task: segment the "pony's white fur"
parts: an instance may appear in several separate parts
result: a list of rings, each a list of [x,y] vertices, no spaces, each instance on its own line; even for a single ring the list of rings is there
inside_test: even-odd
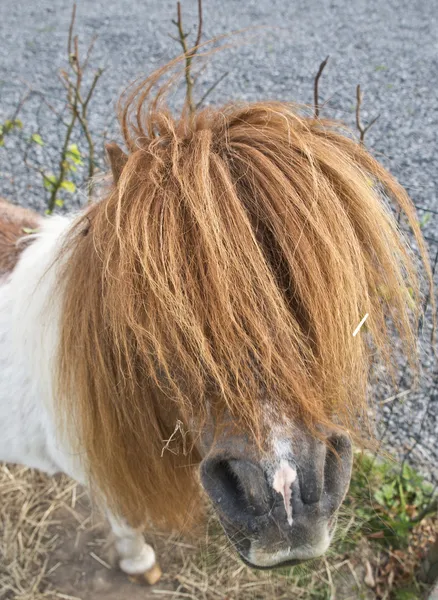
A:
[[[86,484],[86,476],[78,456],[69,449],[67,440],[57,430],[54,406],[53,376],[54,358],[57,346],[60,311],[58,296],[53,293],[56,287],[58,264],[51,264],[74,217],[67,217],[54,217],[42,220],[40,232],[34,236],[35,240],[24,250],[15,269],[0,282],[0,420],[2,433],[0,437],[0,460],[36,468],[51,474],[63,472],[82,484]],[[155,554],[153,549],[145,543],[141,532],[130,527],[121,519],[107,513],[115,537],[122,570],[130,575],[141,574],[150,569],[155,563]]]
[[[87,485],[86,476],[80,457],[69,448],[68,439],[57,430],[53,378],[56,350],[59,338],[60,298],[55,292],[61,263],[55,260],[75,216],[65,217],[57,216],[41,220],[40,231],[33,235],[34,240],[23,252],[14,270],[0,281],[0,422],[3,430],[0,439],[0,460],[20,464],[39,469],[50,474],[62,471],[83,485]],[[116,517],[107,510],[106,513],[113,532],[122,570],[129,575],[141,574],[152,568],[156,562],[155,551],[145,542],[141,531],[132,528],[121,518]],[[285,472],[283,456],[290,453],[290,444],[277,432],[271,439],[278,469],[272,472],[272,484],[275,489],[280,476],[282,483],[280,492],[285,498],[285,506],[291,521],[291,515],[286,497],[290,499],[290,486],[297,472],[289,467]],[[254,547],[251,553],[251,562],[261,566],[273,566],[280,558],[284,560],[296,557],[288,551],[280,557],[278,553],[268,556]]]

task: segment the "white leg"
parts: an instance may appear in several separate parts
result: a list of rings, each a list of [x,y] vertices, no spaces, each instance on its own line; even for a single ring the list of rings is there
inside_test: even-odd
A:
[[[142,533],[138,530],[131,527],[121,519],[115,517],[111,513],[107,513],[112,530],[116,538],[115,545],[119,555],[119,565],[122,571],[132,576],[136,576],[140,575],[144,576],[147,582],[151,584],[156,583],[161,576],[161,572],[156,562],[155,552],[151,546],[145,543]]]

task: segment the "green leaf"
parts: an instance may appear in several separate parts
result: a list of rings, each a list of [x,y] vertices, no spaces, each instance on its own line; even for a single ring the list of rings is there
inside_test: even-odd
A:
[[[391,500],[395,495],[396,481],[392,481],[391,483],[385,484],[382,487],[382,491],[386,499]]]
[[[402,482],[400,478],[399,477],[398,484],[399,491],[401,510],[402,508],[403,514],[405,514],[406,508],[406,501]]]
[[[43,184],[46,189],[51,190],[55,186],[57,182],[57,178],[54,174],[48,173],[50,174],[44,174],[43,177]]]
[[[34,228],[34,229],[26,227],[24,227],[23,226],[22,231],[27,234],[32,234],[37,233],[39,232],[39,228]]]
[[[79,158],[81,155],[81,154],[78,147],[76,143],[75,143],[68,145],[68,151],[73,154],[77,155]]]
[[[374,497],[375,499],[380,505],[385,506],[386,502],[385,496],[381,490],[379,490],[374,493]]]
[[[4,139],[2,138],[0,138],[0,147],[4,146]]]
[[[64,205],[64,201],[61,199],[56,199],[55,201],[55,205],[59,207],[62,207]]]
[[[15,119],[14,123],[15,127],[19,128],[17,129],[21,129],[23,128],[23,124],[21,120],[19,119]]]
[[[52,213],[53,212],[49,209],[46,209],[45,212],[46,215],[51,215]]]
[[[66,153],[66,155],[73,163],[81,165],[84,163],[81,159],[81,153],[77,145],[78,144],[70,144]]]
[[[76,172],[77,170],[77,168],[74,163],[70,163],[68,160],[64,160],[62,164],[66,172],[73,171],[71,172]]]
[[[61,187],[67,191],[69,193],[74,193],[76,189],[76,187],[74,183],[71,181],[65,180],[61,182]]]
[[[420,227],[423,228],[430,220],[432,215],[430,214],[432,213],[426,213],[420,221]]]
[[[41,134],[35,133],[33,135],[32,133],[31,139],[32,141],[41,146],[43,146],[45,145],[40,135]]]
[[[375,500],[382,506],[385,507],[392,504],[396,493],[395,489],[396,481],[391,481],[393,482],[382,485],[381,489],[376,491],[374,495]]]

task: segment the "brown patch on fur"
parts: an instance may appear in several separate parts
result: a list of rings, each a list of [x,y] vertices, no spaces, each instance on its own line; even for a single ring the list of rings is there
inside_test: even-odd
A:
[[[148,516],[156,522],[179,527],[189,519],[198,488],[196,465],[200,461],[192,443],[211,417],[224,411],[263,448],[266,413],[302,421],[317,437],[322,426],[341,426],[356,434],[366,418],[366,387],[372,354],[390,360],[392,325],[399,333],[409,354],[415,350],[415,329],[420,303],[416,264],[383,198],[384,194],[405,213],[416,238],[429,279],[431,270],[413,206],[405,191],[380,164],[336,123],[302,116],[292,104],[272,102],[209,108],[176,118],[159,101],[161,91],[150,100],[151,90],[164,72],[163,68],[127,97],[121,117],[124,140],[130,154],[110,195],[92,208],[91,229],[84,235],[90,216],[79,219],[71,231],[65,253],[59,375],[60,410],[83,455],[92,482],[104,495],[111,508],[136,525]],[[188,430],[184,446],[189,453],[162,451],[179,418]],[[366,312],[371,316],[356,338],[352,333]],[[412,311],[411,289],[416,307]]]
[[[34,238],[27,239],[26,229],[30,230],[34,230],[38,228],[40,224],[41,218],[36,212],[10,203],[4,199],[0,197],[0,276],[11,273],[18,261],[22,252]]]

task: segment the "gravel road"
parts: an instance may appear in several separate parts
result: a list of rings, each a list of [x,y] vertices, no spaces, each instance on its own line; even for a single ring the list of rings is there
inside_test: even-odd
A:
[[[264,26],[249,32],[249,44],[238,44],[216,55],[203,74],[200,95],[223,71],[230,73],[209,98],[214,103],[230,100],[287,99],[307,104],[312,101],[313,78],[322,59],[330,54],[330,60],[321,80],[321,100],[327,103],[325,114],[342,119],[354,126],[355,88],[359,82],[365,93],[362,115],[365,122],[380,113],[380,118],[367,135],[367,145],[404,184],[417,204],[438,211],[437,147],[438,119],[438,10],[433,9],[434,0],[269,0],[204,0],[204,39],[249,27]],[[119,93],[127,83],[163,64],[179,52],[178,44],[168,36],[176,31],[171,22],[176,13],[174,1],[79,0],[77,12],[77,30],[82,40],[87,41],[97,34],[93,64],[106,68],[91,105],[91,127],[96,134],[116,135],[114,107]],[[13,1],[0,0],[0,123],[12,115],[28,84],[41,91],[56,107],[62,97],[62,88],[55,71],[65,64],[67,31],[72,3],[65,0]],[[438,403],[436,385],[431,376],[431,358],[425,341],[423,354],[425,369],[421,390],[385,405],[389,446],[403,448],[418,439],[410,458],[434,477],[438,477]],[[7,141],[7,151],[0,152],[0,195],[16,198],[20,203],[44,210],[41,185],[36,186],[22,166],[12,135]],[[38,114],[34,104],[30,102],[23,107],[21,118],[27,130],[42,126],[47,147],[59,145],[59,127],[47,111]],[[183,0],[183,15],[188,28],[196,23],[196,0]],[[426,234],[438,240],[438,212],[428,221]],[[376,392],[380,399],[392,394],[389,386]],[[72,202],[82,201],[79,193]]]

